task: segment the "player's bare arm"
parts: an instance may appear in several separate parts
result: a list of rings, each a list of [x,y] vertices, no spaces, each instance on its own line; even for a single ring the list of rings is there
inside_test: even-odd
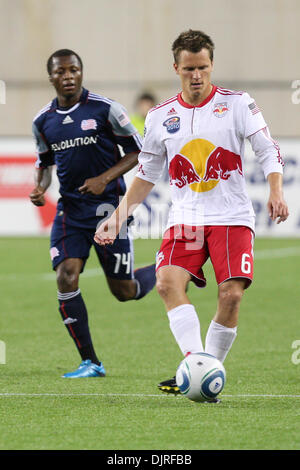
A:
[[[283,178],[281,173],[274,173],[276,172],[268,174],[268,180],[270,188],[270,192],[269,199],[267,204],[269,216],[273,221],[277,220],[277,224],[283,222],[287,219],[289,215],[288,207],[283,197],[283,189],[282,191]]]
[[[85,180],[84,184],[79,188],[79,192],[83,194],[91,194],[98,195],[102,194],[105,189],[107,184],[113,180],[126,173],[136,166],[138,161],[138,152],[132,152],[127,154],[115,165],[108,170],[96,177],[90,178]]]
[[[44,194],[50,185],[52,178],[52,166],[47,168],[37,168],[35,172],[35,186],[31,193],[30,193],[29,197],[32,203],[37,206],[41,206],[45,205],[46,201],[45,202]]]
[[[122,225],[142,201],[143,201],[153,188],[154,184],[137,177],[135,177],[130,187],[126,193],[117,209],[113,213],[110,218],[101,224],[95,233],[94,240],[100,245],[112,244],[121,229]]]

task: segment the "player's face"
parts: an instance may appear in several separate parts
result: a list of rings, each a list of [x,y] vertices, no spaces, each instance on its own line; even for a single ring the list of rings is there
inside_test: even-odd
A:
[[[211,81],[211,73],[213,69],[213,62],[211,61],[208,49],[204,48],[199,51],[200,52],[194,53],[186,50],[182,50],[179,56],[178,63],[174,65],[174,69],[179,76],[181,81],[183,99],[188,103],[192,105],[199,105],[210,93],[212,88]]]
[[[68,56],[58,57],[53,57],[51,73],[49,77],[50,82],[52,83],[57,93],[58,98],[62,101],[69,101],[73,99],[79,99],[81,93],[82,81],[82,70],[79,62],[76,56],[72,55]]]

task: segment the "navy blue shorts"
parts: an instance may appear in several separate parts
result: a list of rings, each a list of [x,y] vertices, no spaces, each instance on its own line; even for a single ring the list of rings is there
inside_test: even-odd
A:
[[[84,229],[74,226],[66,224],[63,216],[56,215],[51,231],[50,244],[50,254],[54,270],[65,258],[78,258],[83,259],[82,273],[92,245],[94,247],[101,265],[107,277],[124,280],[133,279],[133,267],[134,263],[133,256],[133,244],[127,228],[127,238],[116,239],[113,245],[101,246],[94,242],[94,237],[95,229]]]

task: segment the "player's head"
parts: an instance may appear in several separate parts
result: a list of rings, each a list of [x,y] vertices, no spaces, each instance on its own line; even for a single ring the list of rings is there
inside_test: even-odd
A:
[[[58,96],[69,99],[81,93],[83,64],[81,59],[78,54],[71,50],[67,49],[60,49],[53,53],[49,58],[47,62],[47,69],[50,81],[56,90]]]
[[[174,58],[174,63],[178,64],[180,61],[181,51],[188,51],[194,53],[200,52],[203,49],[207,49],[211,62],[213,62],[214,48],[214,44],[211,38],[203,32],[198,30],[193,30],[189,30],[181,33],[172,44],[172,50]]]
[[[213,67],[213,58],[214,44],[210,37],[201,31],[193,30],[189,30],[181,33],[173,43],[172,48],[174,59],[174,68],[181,80],[183,93],[188,100],[196,103],[208,94],[211,88],[210,78]]]
[[[135,107],[138,113],[139,114],[144,118],[145,118],[149,110],[156,105],[156,98],[151,93],[147,92],[144,92],[137,96],[135,103]]]

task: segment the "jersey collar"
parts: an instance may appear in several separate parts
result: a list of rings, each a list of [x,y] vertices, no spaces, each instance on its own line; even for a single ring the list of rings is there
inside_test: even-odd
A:
[[[89,92],[87,89],[83,88],[82,87],[82,92],[79,101],[69,108],[60,108],[58,104],[58,99],[56,98],[53,100],[52,105],[52,110],[54,110],[61,114],[68,114],[78,108],[78,106],[82,103],[86,103],[88,100],[88,96]]]
[[[217,88],[217,86],[213,85],[212,91],[206,99],[198,105],[196,106],[191,105],[185,102],[182,97],[182,92],[180,92],[177,96],[177,98],[180,104],[185,107],[190,109],[203,107],[204,106],[212,99],[216,92]]]

